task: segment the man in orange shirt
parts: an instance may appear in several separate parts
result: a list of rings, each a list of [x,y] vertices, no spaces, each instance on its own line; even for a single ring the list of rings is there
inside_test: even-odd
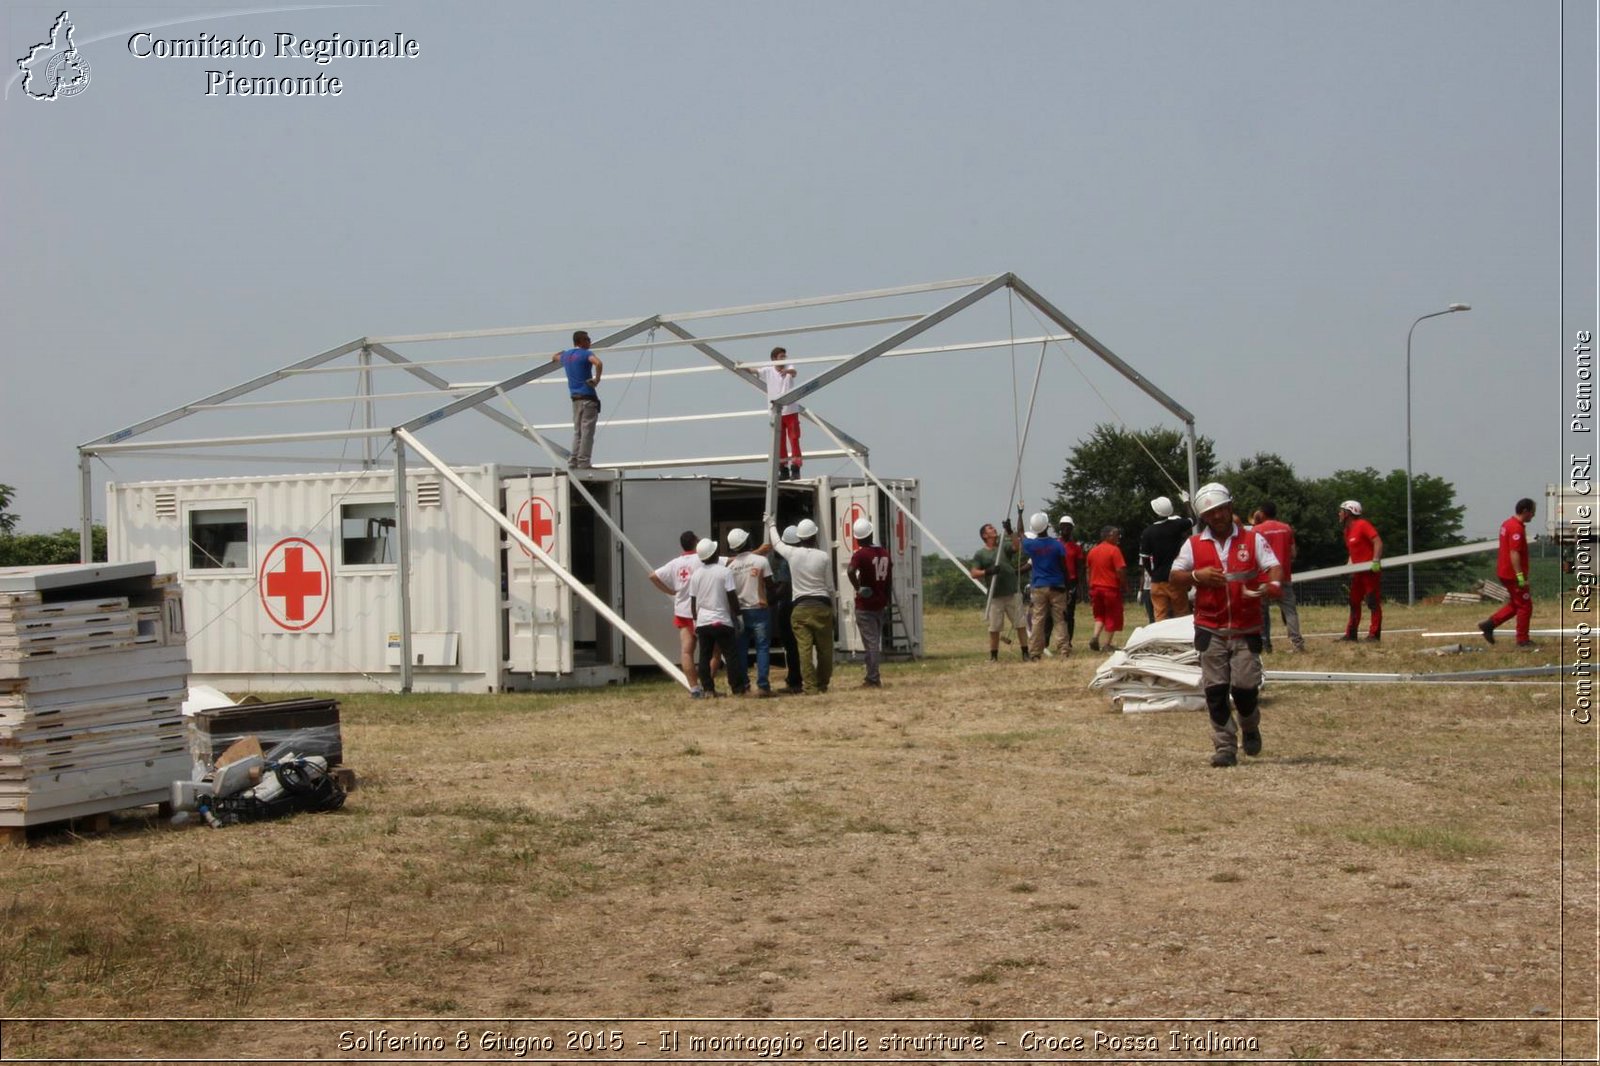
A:
[[[1357,500],[1347,500],[1340,505],[1339,515],[1350,565],[1366,564],[1368,569],[1351,574],[1348,623],[1345,634],[1339,640],[1349,642],[1357,642],[1363,602],[1371,609],[1371,617],[1368,640],[1374,642],[1381,640],[1382,612],[1381,587],[1381,561],[1383,553],[1383,543],[1374,526],[1362,517],[1362,506]]]
[[[1088,571],[1091,606],[1095,627],[1089,646],[1092,651],[1101,651],[1100,638],[1103,633],[1106,637],[1105,650],[1114,650],[1114,636],[1123,628],[1123,580],[1127,565],[1118,545],[1121,531],[1112,525],[1101,529],[1101,542],[1087,552],[1086,563]]]
[[[1522,498],[1516,502],[1514,515],[1503,523],[1500,531],[1497,576],[1509,594],[1509,601],[1487,620],[1478,625],[1488,643],[1495,643],[1494,631],[1497,625],[1516,617],[1516,646],[1520,649],[1533,649],[1537,647],[1530,639],[1532,600],[1528,583],[1529,555],[1526,526],[1534,516],[1536,508],[1532,498]]]

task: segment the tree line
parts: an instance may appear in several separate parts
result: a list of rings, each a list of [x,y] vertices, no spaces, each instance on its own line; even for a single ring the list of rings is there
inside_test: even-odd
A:
[[[1286,459],[1267,451],[1230,463],[1219,463],[1213,438],[1201,436],[1195,442],[1199,485],[1218,480],[1229,488],[1242,519],[1269,498],[1276,504],[1279,519],[1295,527],[1298,550],[1295,569],[1302,572],[1347,562],[1338,512],[1340,502],[1356,498],[1383,538],[1387,557],[1405,553],[1405,472],[1399,468],[1384,474],[1373,468],[1339,470],[1320,478],[1301,478]],[[1130,566],[1130,584],[1135,583],[1139,534],[1156,519],[1148,504],[1158,496],[1167,496],[1183,514],[1188,464],[1184,434],[1161,426],[1137,431],[1102,422],[1069,451],[1061,479],[1052,486],[1054,494],[1043,506],[1027,506],[1026,511],[1044,510],[1053,522],[1065,513],[1074,517],[1076,539],[1093,545],[1105,526],[1118,527]],[[1414,551],[1421,552],[1464,543],[1461,530],[1464,514],[1451,483],[1431,474],[1413,473]],[[955,605],[982,598],[946,559],[941,566],[929,566],[925,574],[925,603]],[[1417,567],[1418,592],[1460,580],[1465,564],[1450,562]]]

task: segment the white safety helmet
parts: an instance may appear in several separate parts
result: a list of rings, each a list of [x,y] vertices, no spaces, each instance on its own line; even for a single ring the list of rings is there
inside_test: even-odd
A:
[[[1195,495],[1194,509],[1196,514],[1201,516],[1215,508],[1232,502],[1231,494],[1226,487],[1219,483],[1212,482],[1202,486]]]
[[[1168,497],[1163,496],[1153,499],[1150,505],[1154,513],[1161,518],[1166,518],[1172,516],[1174,511],[1173,505],[1171,501]]]
[[[1059,531],[1065,528],[1074,526],[1074,521],[1070,515],[1064,514],[1057,519],[1057,529]]]
[[[1340,510],[1345,511],[1354,516],[1358,517],[1362,515],[1362,507],[1359,501],[1353,500],[1347,500],[1340,504]]]
[[[791,545],[798,545],[801,539],[796,526],[790,525],[784,529],[781,535],[781,540],[786,544]]]
[[[1036,536],[1042,535],[1048,527],[1049,523],[1048,516],[1043,512],[1036,512],[1029,519],[1028,524],[1029,532]]]
[[[728,537],[728,545],[731,550],[736,552],[741,550],[748,541],[749,535],[744,529],[736,528],[729,532]]]
[[[814,537],[818,534],[818,527],[812,519],[807,518],[801,520],[795,528],[798,536],[801,541]]]
[[[716,541],[708,538],[703,538],[698,542],[696,550],[699,558],[704,562],[709,562],[717,553],[718,546]]]
[[[874,532],[873,524],[867,518],[860,518],[855,521],[852,527],[852,534],[858,540],[870,538]]]

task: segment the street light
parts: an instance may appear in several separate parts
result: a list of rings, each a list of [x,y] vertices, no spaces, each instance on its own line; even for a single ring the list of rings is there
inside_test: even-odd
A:
[[[1416,325],[1427,319],[1452,313],[1469,311],[1471,306],[1463,303],[1452,303],[1445,310],[1422,315],[1413,322],[1407,336],[1405,375],[1406,417],[1406,555],[1413,555],[1412,444],[1411,403],[1411,341]],[[1413,606],[1415,600],[1414,565],[1407,563],[1408,606]]]

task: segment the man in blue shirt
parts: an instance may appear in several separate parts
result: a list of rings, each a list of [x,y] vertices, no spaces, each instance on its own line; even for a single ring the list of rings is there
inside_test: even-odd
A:
[[[1059,539],[1047,535],[1048,517],[1042,513],[1035,513],[1029,521],[1030,536],[1022,539],[1022,550],[1031,567],[1031,607],[1029,657],[1036,660],[1043,654],[1046,637],[1046,617],[1051,619],[1056,637],[1056,654],[1063,657],[1070,653],[1065,622],[1066,588],[1066,554],[1063,544]]]
[[[601,408],[601,404],[596,389],[603,372],[603,363],[590,349],[590,338],[586,331],[579,330],[573,334],[574,347],[555,354],[551,362],[561,362],[566,374],[573,406],[574,435],[569,462],[571,468],[590,468],[595,428]]]

